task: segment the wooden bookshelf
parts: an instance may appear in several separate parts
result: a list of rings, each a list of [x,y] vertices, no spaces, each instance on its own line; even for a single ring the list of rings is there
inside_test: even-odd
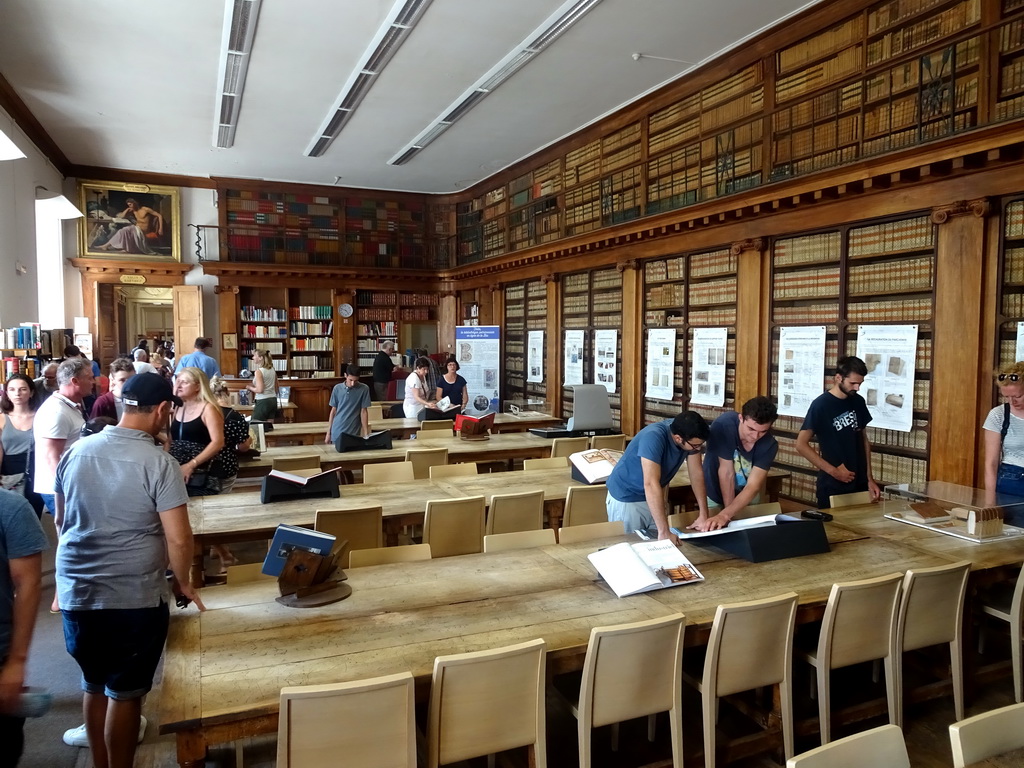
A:
[[[333,290],[325,288],[283,288],[252,287],[239,289],[240,303],[238,349],[240,369],[254,370],[253,355],[257,349],[265,349],[272,354],[275,370],[282,376],[297,378],[322,378],[336,376],[335,352],[336,344],[333,313],[334,299]],[[225,369],[231,362],[224,360]]]
[[[502,333],[503,357],[503,382],[502,399],[508,401],[525,400],[526,387],[526,283],[516,283],[504,286],[504,319]]]
[[[1024,199],[1011,199],[1004,205],[1002,220],[1002,237],[999,291],[997,365],[1002,366],[1016,362],[1017,323],[1024,320]]]
[[[418,323],[437,323],[439,298],[437,292],[421,292],[386,290],[360,289],[355,291],[356,299],[356,341],[357,363],[364,370],[370,369],[382,342],[393,341],[398,352],[402,352],[401,331],[403,324]]]
[[[274,357],[274,367],[280,376],[288,375],[289,318],[288,290],[284,288],[241,288],[239,296],[240,306],[240,320],[238,346],[240,357],[240,370],[254,370],[253,355],[257,349],[265,349]]]
[[[547,331],[548,322],[547,285],[543,280],[533,280],[526,283],[525,316],[525,333],[532,331],[545,331],[544,342],[541,353],[541,358],[545,365],[544,380],[540,382],[524,382],[527,398],[543,400],[547,398],[547,381],[554,373],[546,368],[547,360],[547,350],[553,341]]]

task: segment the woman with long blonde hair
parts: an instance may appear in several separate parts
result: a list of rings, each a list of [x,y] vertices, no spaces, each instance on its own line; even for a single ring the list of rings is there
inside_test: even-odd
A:
[[[170,453],[180,463],[189,496],[217,494],[220,490],[219,481],[210,471],[210,463],[219,453],[224,445],[224,421],[220,407],[210,388],[209,382],[204,372],[194,367],[184,367],[178,371],[175,383],[175,393],[182,401],[182,406],[173,411],[170,426]]]
[[[246,385],[246,389],[254,393],[255,400],[252,415],[253,421],[261,421],[272,422],[277,414],[277,374],[273,362],[272,354],[267,349],[259,349],[254,352],[253,361],[256,366],[253,378],[253,383]]]

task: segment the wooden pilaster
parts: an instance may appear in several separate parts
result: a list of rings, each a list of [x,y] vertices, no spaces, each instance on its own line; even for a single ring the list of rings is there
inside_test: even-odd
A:
[[[762,381],[766,369],[768,332],[762,305],[762,266],[767,240],[763,238],[752,238],[731,244],[731,251],[737,258],[737,300],[735,386],[735,406],[738,410],[748,399],[767,392],[767,381]]]
[[[621,340],[622,358],[619,370],[619,390],[621,395],[620,427],[622,432],[628,435],[634,435],[644,426],[641,405],[643,384],[642,379],[643,373],[637,361],[643,359],[639,351],[643,348],[642,329],[642,292],[639,263],[635,260],[629,260],[617,264],[622,273],[622,336]]]

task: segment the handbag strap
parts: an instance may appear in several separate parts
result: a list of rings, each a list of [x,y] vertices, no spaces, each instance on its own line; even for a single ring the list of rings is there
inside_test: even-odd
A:
[[[1003,450],[1003,446],[1010,424],[1010,415],[1011,407],[1009,402],[1005,402],[1003,410],[1003,420],[1000,432],[1000,458],[1002,461]]]

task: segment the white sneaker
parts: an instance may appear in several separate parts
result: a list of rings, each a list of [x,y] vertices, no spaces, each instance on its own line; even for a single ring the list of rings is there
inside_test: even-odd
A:
[[[66,730],[63,736],[64,743],[70,746],[81,747],[87,747],[89,746],[85,723],[80,726]],[[145,717],[141,715],[138,736],[138,742],[142,743],[148,723]]]

